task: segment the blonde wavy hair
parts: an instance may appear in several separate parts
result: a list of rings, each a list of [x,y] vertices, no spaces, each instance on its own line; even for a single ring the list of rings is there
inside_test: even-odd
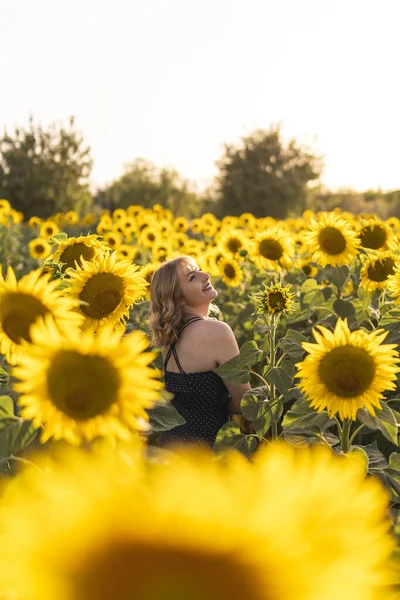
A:
[[[178,333],[183,321],[183,295],[178,276],[179,269],[192,264],[193,260],[190,256],[183,255],[167,261],[154,271],[151,282],[150,293],[151,307],[151,311],[149,319],[149,326],[152,345],[156,347],[166,347],[178,339]],[[210,312],[219,312],[219,309],[215,306],[210,306]]]

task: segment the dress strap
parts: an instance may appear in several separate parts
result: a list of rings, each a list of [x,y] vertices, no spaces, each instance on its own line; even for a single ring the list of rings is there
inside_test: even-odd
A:
[[[164,372],[166,369],[166,367],[172,353],[174,357],[176,363],[181,374],[186,374],[182,367],[179,361],[175,347],[176,339],[170,346],[166,355],[164,363]],[[190,324],[196,321],[203,320],[203,317],[194,316],[187,320],[181,327],[178,332],[178,338],[179,338],[184,329]]]
[[[183,324],[179,330],[178,333],[178,338],[186,327],[190,324],[196,321],[203,320],[203,318],[201,317],[195,316],[193,317],[192,317],[185,322]]]

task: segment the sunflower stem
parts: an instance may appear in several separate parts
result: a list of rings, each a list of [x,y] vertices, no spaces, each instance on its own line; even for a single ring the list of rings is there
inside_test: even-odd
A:
[[[276,365],[276,351],[275,336],[277,324],[277,320],[273,314],[271,317],[271,323],[272,327],[269,335],[270,349],[270,365],[273,369]],[[272,414],[271,435],[273,440],[277,439],[278,435],[277,428],[277,424],[275,420],[274,414]],[[275,398],[275,385],[271,382],[270,389],[270,404],[273,405]]]
[[[351,419],[344,419],[343,424],[341,435],[341,446],[343,453],[347,453],[350,447],[350,432],[352,421]]]
[[[365,426],[364,424],[361,424],[353,433],[350,438],[349,442],[349,446],[351,446],[354,440],[358,434]]]
[[[253,370],[251,370],[251,374],[259,378],[263,383],[263,385],[267,387],[267,389],[269,389],[269,385],[268,383],[260,374]]]

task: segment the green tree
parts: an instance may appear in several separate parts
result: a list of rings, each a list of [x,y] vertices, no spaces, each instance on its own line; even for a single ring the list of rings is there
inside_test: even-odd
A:
[[[291,140],[285,147],[282,141],[279,127],[272,127],[268,130],[257,130],[250,135],[242,138],[240,147],[226,144],[224,157],[217,163],[220,172],[216,182],[215,209],[219,215],[239,215],[244,212],[252,212],[256,217],[271,216],[279,219],[303,210],[306,206],[310,190],[307,183],[318,178],[322,169],[322,161],[306,149],[298,146],[295,140]]]
[[[148,208],[158,203],[162,206],[171,210],[175,215],[191,217],[199,214],[201,207],[201,202],[195,191],[191,190],[188,182],[182,179],[176,171],[167,169],[159,169],[148,161],[139,158],[127,166],[123,175],[99,191],[95,199],[95,203],[111,210],[118,208],[126,208],[130,205],[139,205]]]
[[[70,118],[66,127],[53,124],[46,130],[31,117],[29,121],[29,127],[25,129],[16,128],[14,134],[10,135],[5,131],[0,141],[0,196],[9,200],[15,209],[23,212],[26,218],[36,215],[45,218],[59,211],[80,210],[90,205],[91,199],[88,180],[92,167],[92,160],[90,156],[90,148],[85,146],[82,137],[74,128],[74,117]]]

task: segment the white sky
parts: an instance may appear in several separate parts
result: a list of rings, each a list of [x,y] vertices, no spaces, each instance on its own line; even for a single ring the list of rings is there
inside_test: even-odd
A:
[[[0,0],[0,64],[1,70],[0,129],[27,125],[30,112],[45,125],[76,115],[76,124],[90,145],[94,159],[93,184],[102,184],[122,174],[124,164],[142,156],[161,166],[173,167],[203,189],[217,172],[214,161],[222,156],[224,142],[234,143],[255,128],[281,122],[283,135],[312,146],[314,151],[324,154],[326,164],[323,182],[332,189],[345,186],[361,190],[369,188],[400,189],[400,57],[399,34],[400,0],[25,0]]]

